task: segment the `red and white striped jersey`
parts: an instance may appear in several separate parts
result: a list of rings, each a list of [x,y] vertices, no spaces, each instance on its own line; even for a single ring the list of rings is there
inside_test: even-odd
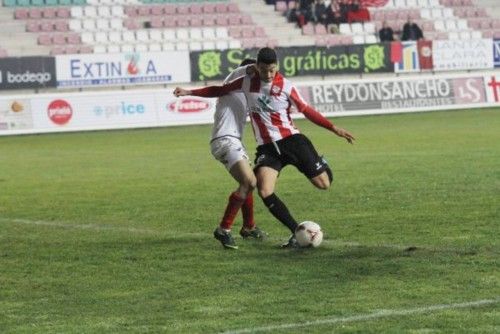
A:
[[[330,130],[333,128],[333,124],[318,112],[308,105],[300,95],[297,88],[287,79],[283,77],[280,73],[277,73],[272,82],[267,83],[260,80],[258,74],[251,76],[247,75],[222,86],[211,86],[199,89],[192,90],[192,94],[196,96],[209,97],[214,97],[221,96],[236,91],[241,91],[245,93],[255,136],[258,145],[274,142],[295,134],[299,133],[292,120],[291,115],[291,107],[293,105],[310,120],[314,123]]]

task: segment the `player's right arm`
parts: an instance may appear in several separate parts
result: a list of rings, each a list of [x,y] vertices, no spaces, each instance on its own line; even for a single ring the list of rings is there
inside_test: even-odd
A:
[[[189,90],[178,87],[174,90],[173,94],[177,97],[182,96],[187,96],[189,95],[209,98],[214,97],[219,97],[227,94],[234,91],[241,91],[242,89],[243,81],[244,77],[241,77],[224,85],[220,86],[209,86],[197,89]]]

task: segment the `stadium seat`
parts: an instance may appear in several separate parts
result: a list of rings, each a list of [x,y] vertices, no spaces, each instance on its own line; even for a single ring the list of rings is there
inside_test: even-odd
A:
[[[227,41],[223,40],[217,40],[215,45],[215,49],[220,50],[225,50],[229,48],[229,43]]]
[[[308,23],[302,26],[302,34],[308,36],[315,36],[314,25],[310,23]],[[252,35],[250,35],[250,31],[247,33],[245,29],[242,33],[247,35],[242,36],[246,38],[248,37],[252,37]]]
[[[185,42],[179,42],[175,44],[175,45],[176,50],[184,51],[188,51],[189,49],[189,44]]]
[[[95,33],[94,38],[95,42],[99,44],[104,44],[108,43],[108,37],[107,33],[100,31]]]
[[[229,48],[232,49],[238,49],[242,48],[242,44],[240,40],[230,40],[229,43]]]
[[[170,51],[175,50],[175,44],[173,43],[167,42],[169,43],[163,43],[162,46],[162,50],[165,51]]]
[[[121,51],[121,46],[116,44],[110,44],[108,45],[107,46],[107,53],[113,54],[116,53],[120,53]]]
[[[44,8],[42,11],[42,15],[44,19],[52,19],[56,17],[56,8]]]
[[[460,37],[458,33],[453,31],[448,33],[448,38],[451,40],[456,40],[460,39]]]
[[[71,7],[70,12],[70,16],[73,18],[79,18],[83,17],[83,8],[81,7]]]
[[[194,51],[199,51],[203,50],[203,46],[202,42],[198,41],[191,41],[189,44],[189,50]]]
[[[346,35],[350,35],[352,34],[351,27],[349,24],[345,23],[341,23],[339,26],[339,33],[342,34]]]
[[[94,18],[98,16],[96,7],[92,6],[86,6],[85,8],[84,6],[83,12],[84,16],[91,18]]]
[[[162,33],[163,39],[167,41],[175,41],[176,37],[175,34],[175,30],[169,29],[164,29]]]
[[[215,33],[215,29],[210,27],[206,27],[202,28],[202,34],[203,38],[208,39],[215,39],[216,37]]]
[[[38,36],[37,41],[39,45],[50,45],[52,44],[52,40],[51,35],[47,34],[42,34]]]
[[[153,52],[161,52],[162,50],[162,45],[158,43],[152,43],[148,45],[148,51]]]
[[[107,32],[107,40],[111,43],[118,44],[122,42],[121,37],[121,33],[117,31],[109,31],[111,32]]]
[[[376,36],[372,34],[373,35],[366,35],[365,38],[365,43],[368,44],[373,44],[377,43],[377,38]]]
[[[93,52],[98,54],[102,54],[107,53],[107,49],[105,45],[96,45],[94,46],[94,50]]]
[[[95,42],[93,33],[89,32],[82,32],[81,37],[81,39],[82,43],[87,44],[94,44],[94,42]]]
[[[28,19],[29,15],[29,11],[27,9],[23,8],[16,8],[14,12],[14,18],[17,19],[21,20]]]
[[[163,41],[162,31],[160,30],[153,29],[149,31],[149,38],[150,40],[155,42],[159,42]]]
[[[130,53],[134,52],[134,46],[131,44],[123,44],[120,46],[121,52],[126,53]]]
[[[375,26],[373,22],[365,22],[363,25],[363,29],[366,34],[374,34],[376,33]]]
[[[147,52],[148,50],[148,44],[140,43],[134,45],[134,50],[137,52]]]
[[[364,31],[363,30],[363,25],[360,23],[352,23],[351,26],[351,30],[353,35],[362,35]]]
[[[28,15],[30,19],[40,19],[42,16],[42,10],[38,8],[30,8],[28,12]]]
[[[54,24],[54,29],[55,31],[64,32],[69,31],[69,28],[68,21],[64,20],[56,20]]]
[[[177,39],[182,40],[189,40],[189,33],[188,29],[181,28],[176,30],[176,35]]]
[[[440,31],[444,31],[446,30],[445,23],[445,22],[441,20],[437,20],[434,22],[434,26],[435,30]]]
[[[353,42],[353,44],[363,44],[365,43],[365,39],[363,35],[354,35],[352,40]]]
[[[228,29],[224,27],[217,27],[215,30],[215,37],[218,39],[225,39],[229,38]]]
[[[136,34],[136,40],[139,42],[148,42],[149,40],[149,31],[145,29],[140,29],[135,32]]]
[[[191,28],[189,32],[190,38],[193,40],[203,40],[202,31],[202,29],[200,28]]]
[[[134,43],[136,40],[134,32],[132,31],[125,30],[124,32],[123,30],[121,37],[122,41],[126,42],[127,43]]]

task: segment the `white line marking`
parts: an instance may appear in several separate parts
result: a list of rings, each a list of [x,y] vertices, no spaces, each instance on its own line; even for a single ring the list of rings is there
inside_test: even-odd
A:
[[[340,323],[355,322],[359,322],[394,316],[403,316],[434,312],[443,310],[454,309],[469,308],[496,304],[500,302],[500,298],[499,298],[452,304],[445,304],[433,305],[409,309],[391,310],[378,310],[372,313],[343,317],[333,317],[319,320],[302,322],[300,323],[291,323],[278,325],[274,325],[252,328],[233,330],[223,332],[223,334],[239,334],[250,333],[267,332],[286,329],[292,329],[322,325],[331,325]]]
[[[96,230],[112,230],[129,232],[138,233],[153,233],[157,234],[158,231],[147,229],[142,229],[130,227],[123,227],[110,225],[88,224],[75,224],[60,222],[55,222],[36,220],[36,221],[24,219],[16,219],[0,218],[0,222],[10,222],[19,224],[30,225],[36,225],[54,227],[58,227],[68,229]]]
[[[97,224],[74,224],[69,222],[34,220],[14,218],[8,218],[0,217],[0,222],[7,222],[28,225],[33,225],[44,226],[67,229],[113,231],[159,235],[165,233],[169,235],[167,230],[158,230],[143,228],[139,228],[124,226]],[[407,245],[402,245],[381,243],[377,244],[363,244],[358,242],[329,239],[325,239],[322,243],[336,246],[355,247],[378,247],[399,250],[406,250],[410,247]],[[194,232],[187,232],[179,233],[177,232],[170,235],[177,237],[196,237],[205,238],[212,233]],[[449,248],[438,248],[434,246],[420,245],[417,246],[411,245],[417,249],[422,249],[434,251],[455,252],[464,250]],[[284,242],[287,237],[268,237],[268,240],[280,242]]]

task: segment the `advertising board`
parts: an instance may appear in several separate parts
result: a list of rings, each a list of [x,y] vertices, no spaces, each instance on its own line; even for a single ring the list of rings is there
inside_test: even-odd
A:
[[[97,86],[160,84],[190,82],[190,68],[188,51],[171,51],[169,52],[155,52],[112,54],[88,54],[60,55],[56,56],[57,87],[61,88],[68,87],[72,88],[76,87]]]

